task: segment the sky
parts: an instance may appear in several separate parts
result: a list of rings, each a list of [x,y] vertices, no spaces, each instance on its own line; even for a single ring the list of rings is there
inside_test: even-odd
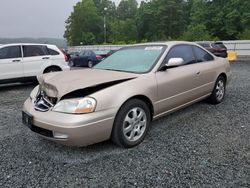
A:
[[[80,0],[0,0],[0,38],[13,38],[24,37],[39,38],[43,37],[58,38],[62,38],[65,30],[65,21],[73,10],[73,6]],[[114,0],[117,5],[120,0]]]

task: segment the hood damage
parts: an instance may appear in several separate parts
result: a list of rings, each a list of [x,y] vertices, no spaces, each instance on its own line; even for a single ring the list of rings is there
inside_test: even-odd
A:
[[[69,71],[61,73],[51,73],[43,75],[37,77],[40,87],[40,91],[43,91],[48,97],[57,99],[57,101],[64,99],[83,97],[94,93],[107,88],[136,78],[138,75],[131,73],[114,72],[103,70],[95,70],[89,69],[87,70]]]
[[[115,81],[104,83],[97,85],[81,89],[76,90],[65,95],[61,98],[61,100],[66,99],[82,97],[84,97],[99,91],[115,85],[128,81],[132,79],[134,79],[135,78],[131,78],[129,79],[117,80]]]

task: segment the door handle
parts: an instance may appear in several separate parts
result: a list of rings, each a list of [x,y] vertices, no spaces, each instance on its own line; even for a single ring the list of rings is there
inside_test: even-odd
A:
[[[200,71],[198,71],[197,70],[196,75],[199,75],[200,73]]]
[[[20,62],[22,60],[15,59],[17,60],[13,60],[12,62]]]
[[[41,59],[50,59],[50,57],[44,57]]]

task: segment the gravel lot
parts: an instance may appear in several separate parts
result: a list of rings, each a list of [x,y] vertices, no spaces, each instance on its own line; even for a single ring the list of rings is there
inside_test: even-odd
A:
[[[128,149],[118,148],[109,141],[84,148],[75,148],[59,145],[41,138],[22,125],[21,120],[21,111],[23,102],[28,96],[34,85],[22,85],[0,86],[0,175],[0,187],[250,187],[250,100],[250,62],[248,63],[232,63],[233,78],[227,90],[227,96],[222,104],[215,106],[201,102],[154,122],[151,129],[144,142],[136,148]]]

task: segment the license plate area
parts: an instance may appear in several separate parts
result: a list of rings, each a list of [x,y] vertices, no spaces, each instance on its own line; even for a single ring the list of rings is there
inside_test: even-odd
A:
[[[22,120],[23,124],[29,127],[30,129],[32,127],[33,121],[33,116],[30,114],[26,112],[22,111]]]

